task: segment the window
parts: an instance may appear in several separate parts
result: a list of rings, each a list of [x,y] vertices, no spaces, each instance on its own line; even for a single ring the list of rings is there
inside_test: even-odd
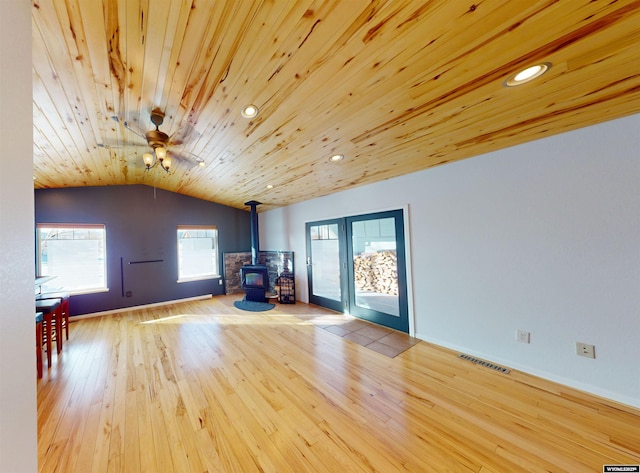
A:
[[[178,226],[177,232],[178,246],[178,282],[219,277],[218,264],[218,253],[217,230],[216,226]]]
[[[53,288],[72,293],[82,293],[104,291],[108,290],[106,283],[106,231],[104,225],[54,224],[37,224],[37,259],[39,276],[52,276],[56,277],[47,285]]]

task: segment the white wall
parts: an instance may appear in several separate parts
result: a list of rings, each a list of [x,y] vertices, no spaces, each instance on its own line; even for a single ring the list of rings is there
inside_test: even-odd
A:
[[[19,0],[1,0],[0,5],[0,139],[2,146],[0,173],[0,471],[26,473],[37,472],[36,389],[34,299],[34,243],[32,110],[31,47],[31,3]]]
[[[640,114],[481,156],[259,214],[262,248],[294,250],[297,294],[302,301],[308,301],[305,259],[304,222],[354,214],[409,205],[415,332],[419,338],[566,384],[640,408],[640,148]],[[596,345],[596,360],[579,357],[574,352],[577,341]],[[531,331],[531,344],[515,342],[516,329]]]

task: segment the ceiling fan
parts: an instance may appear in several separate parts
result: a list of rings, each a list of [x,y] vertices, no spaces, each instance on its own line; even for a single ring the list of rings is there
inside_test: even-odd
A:
[[[147,170],[149,170],[157,164],[168,173],[172,163],[171,157],[167,153],[167,144],[169,140],[169,136],[165,133],[159,130],[159,126],[164,122],[164,113],[157,110],[151,111],[151,121],[156,126],[155,130],[148,131],[145,135],[148,145],[153,148],[155,156],[150,153],[143,153],[143,160]],[[124,125],[128,128],[126,121]]]
[[[163,124],[165,115],[162,111],[156,108],[152,110],[150,116],[151,122],[155,125],[155,129],[148,131],[144,134],[131,127],[127,121],[122,121],[124,127],[138,136],[146,140],[148,146],[153,149],[153,153],[149,152],[144,153],[142,157],[147,171],[157,166],[169,173],[173,163],[172,156],[188,161],[193,161],[192,159],[184,157],[168,151],[168,146],[176,143],[170,143],[170,137],[158,128]],[[200,166],[204,166],[204,159],[194,156],[196,164]],[[122,122],[118,116],[111,117],[118,123]]]

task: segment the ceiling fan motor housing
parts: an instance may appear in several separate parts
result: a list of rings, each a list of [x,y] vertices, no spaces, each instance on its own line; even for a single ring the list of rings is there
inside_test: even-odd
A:
[[[170,137],[165,133],[157,129],[155,130],[151,130],[147,132],[145,136],[148,143],[154,149],[161,146],[165,148]]]

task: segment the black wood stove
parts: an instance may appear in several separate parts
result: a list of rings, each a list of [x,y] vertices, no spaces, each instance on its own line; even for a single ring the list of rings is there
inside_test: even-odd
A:
[[[242,286],[246,294],[245,299],[249,301],[262,302],[266,302],[266,293],[269,287],[269,278],[268,269],[266,266],[258,264],[259,243],[258,220],[256,207],[262,203],[253,200],[244,204],[250,206],[251,216],[250,214],[251,223],[251,244],[252,264],[241,267],[240,272]]]

